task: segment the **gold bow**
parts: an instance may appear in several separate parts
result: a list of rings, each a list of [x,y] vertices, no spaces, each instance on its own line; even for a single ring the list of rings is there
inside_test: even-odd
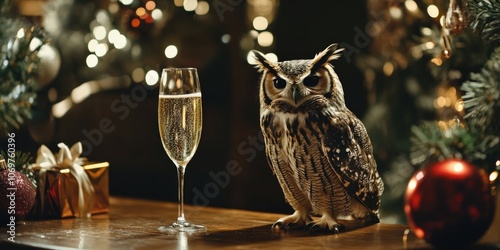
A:
[[[85,218],[90,217],[93,203],[92,198],[93,198],[94,190],[91,182],[81,165],[83,164],[83,158],[78,158],[82,152],[82,144],[78,141],[69,150],[68,146],[63,143],[59,143],[58,146],[60,149],[58,154],[54,155],[46,145],[41,145],[37,153],[36,163],[32,165],[32,169],[39,169],[39,182],[38,186],[42,209],[44,206],[45,199],[46,173],[47,170],[57,170],[68,169],[70,173],[74,176],[78,184],[78,206],[79,216]]]

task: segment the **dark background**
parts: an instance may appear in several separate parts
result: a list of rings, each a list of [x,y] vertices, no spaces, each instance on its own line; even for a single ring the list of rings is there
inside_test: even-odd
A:
[[[205,205],[277,212],[290,212],[290,208],[285,202],[282,192],[266,161],[262,142],[259,138],[258,72],[246,62],[246,52],[241,49],[239,40],[250,30],[251,25],[246,16],[247,6],[244,2],[224,13],[224,20],[220,20],[212,9],[210,20],[193,19],[193,15],[178,8],[171,13],[172,17],[162,31],[172,41],[176,41],[184,47],[175,60],[166,60],[163,54],[163,48],[156,47],[156,41],[146,34],[136,39],[143,46],[143,56],[138,60],[118,60],[110,61],[107,68],[88,72],[82,69],[83,60],[75,50],[68,50],[68,40],[62,35],[54,38],[53,42],[60,51],[62,64],[59,74],[51,86],[59,90],[61,98],[68,95],[73,88],[86,81],[111,76],[120,76],[134,65],[144,65],[157,70],[167,66],[186,67],[197,67],[202,85],[203,101],[203,133],[199,148],[186,170],[185,199],[188,204]],[[93,147],[87,156],[90,161],[106,161],[110,163],[110,191],[112,195],[171,201],[177,201],[177,183],[175,166],[166,155],[159,138],[157,123],[157,88],[149,89],[134,84],[128,88],[106,91],[93,95],[74,107],[63,118],[50,118],[51,103],[43,99],[48,89],[42,89],[35,119],[16,133],[18,140],[17,149],[34,153],[42,143],[56,151],[58,142],[64,142],[69,146],[78,141],[89,140],[83,131],[88,131],[97,141],[99,124],[104,119],[109,119],[115,129],[109,133],[102,133],[102,141]],[[274,52],[281,60],[311,58],[332,43],[353,43],[356,26],[364,30],[367,20],[366,1],[323,1],[279,1],[274,21],[268,29],[274,36],[274,45],[268,48],[254,47],[264,52]],[[366,91],[363,85],[363,75],[353,64],[343,58],[333,63],[344,87],[347,105],[358,117],[362,117],[367,109]],[[112,103],[122,99],[123,94],[129,96],[136,105],[128,106],[122,101],[119,106],[128,110],[128,114],[113,111]],[[106,3],[76,1],[83,6],[95,9]],[[220,38],[224,34],[232,35],[229,44],[220,43]],[[68,33],[77,28],[68,26],[63,27]],[[227,165],[238,173],[228,174]],[[132,98],[139,93],[147,93],[139,98]]]

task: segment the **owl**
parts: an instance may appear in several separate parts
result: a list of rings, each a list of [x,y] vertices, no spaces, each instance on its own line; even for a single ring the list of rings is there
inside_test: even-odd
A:
[[[339,223],[339,219],[348,219],[374,223],[379,222],[379,214],[380,200],[384,187],[378,172],[370,139],[362,122],[346,107],[342,85],[330,62],[340,57],[343,49],[338,49],[338,44],[332,44],[312,59],[274,62],[258,51],[252,51],[257,62],[257,70],[262,73],[259,90],[260,100],[260,125],[264,138],[268,162],[282,189],[286,200],[294,210],[293,214],[279,219],[273,224],[272,229],[285,230],[291,228],[306,228],[312,231],[329,231],[338,233],[345,230],[345,226]]]

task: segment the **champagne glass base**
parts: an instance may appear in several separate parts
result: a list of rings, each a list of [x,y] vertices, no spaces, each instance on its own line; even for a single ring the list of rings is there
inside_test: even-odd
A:
[[[207,230],[206,226],[202,225],[192,224],[186,221],[182,222],[177,221],[169,225],[161,226],[157,229],[161,232],[164,233],[186,232],[204,232]]]

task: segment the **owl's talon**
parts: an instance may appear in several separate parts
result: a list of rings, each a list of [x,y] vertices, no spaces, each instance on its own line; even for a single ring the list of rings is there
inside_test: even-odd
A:
[[[344,231],[345,231],[345,227],[344,225],[337,222],[334,218],[327,214],[324,214],[321,218],[315,221],[308,223],[306,227],[310,233],[319,232],[333,232],[337,234],[339,234]]]
[[[345,226],[341,224],[337,224],[339,225],[335,225],[332,231],[336,234],[338,235],[342,232],[345,231]]]
[[[320,226],[312,222],[307,225],[306,226],[307,231],[311,232],[312,233],[318,232],[322,230]]]
[[[366,217],[365,220],[366,222],[374,224],[379,223],[380,221],[378,214],[371,213],[371,214]]]
[[[278,220],[277,222],[276,220],[275,224],[274,222],[271,228],[273,230],[280,229],[282,224],[283,224],[283,222]]]
[[[272,225],[271,229],[273,230],[277,229],[285,231],[289,229],[293,229],[300,228],[304,226],[311,221],[311,217],[306,213],[296,210],[293,215],[286,216],[281,218]]]
[[[332,232],[336,234],[340,234],[340,233],[345,231],[345,226],[342,224],[336,224],[332,226],[324,225],[319,224],[315,222],[311,222],[306,226],[307,230],[311,233],[322,232]]]

